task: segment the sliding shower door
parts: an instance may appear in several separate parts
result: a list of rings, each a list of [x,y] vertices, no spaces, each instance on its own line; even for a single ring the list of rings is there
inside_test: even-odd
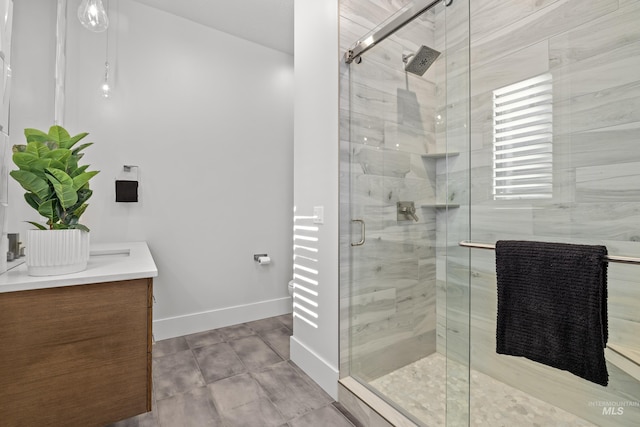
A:
[[[343,141],[345,165],[343,176],[343,208],[341,286],[347,289],[348,321],[341,322],[348,337],[348,373],[420,425],[464,425],[468,423],[469,329],[468,256],[456,244],[468,237],[468,116],[468,40],[463,32],[459,38],[446,38],[445,29],[451,14],[456,14],[457,25],[462,25],[468,17],[468,7],[463,1],[446,8],[441,1],[409,21],[348,65],[348,141]],[[411,4],[373,31],[374,37],[399,22],[418,6]],[[452,68],[447,61],[457,61]]]

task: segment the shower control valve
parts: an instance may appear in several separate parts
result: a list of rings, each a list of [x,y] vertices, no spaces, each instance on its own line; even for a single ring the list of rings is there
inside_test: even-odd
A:
[[[419,220],[415,212],[416,212],[415,203],[412,201],[402,201],[397,203],[397,221],[404,221],[410,219],[410,218],[417,222]]]

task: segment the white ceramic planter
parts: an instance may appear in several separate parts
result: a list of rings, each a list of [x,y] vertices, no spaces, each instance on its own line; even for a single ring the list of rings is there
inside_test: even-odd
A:
[[[85,270],[89,257],[89,233],[75,229],[69,230],[28,230],[26,236],[26,261],[28,274],[32,276],[45,276],[67,274],[78,272]]]

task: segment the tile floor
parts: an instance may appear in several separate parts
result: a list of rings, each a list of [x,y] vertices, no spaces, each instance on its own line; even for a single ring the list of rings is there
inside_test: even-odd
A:
[[[153,411],[111,425],[111,427],[194,427],[217,426],[233,427],[240,426],[263,427],[269,426],[296,427],[358,427],[357,422],[289,359],[289,338],[292,333],[292,319],[290,315],[285,315],[156,342],[153,351],[153,384],[154,392]]]

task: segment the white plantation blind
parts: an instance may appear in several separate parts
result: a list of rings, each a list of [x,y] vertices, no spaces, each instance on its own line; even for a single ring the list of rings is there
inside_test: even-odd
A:
[[[314,328],[318,327],[318,272],[317,264],[318,260],[318,226],[313,223],[314,215],[296,215],[294,206],[293,248],[293,316],[302,320]]]
[[[552,105],[552,76],[548,73],[498,89],[493,92],[493,200],[534,199],[552,198],[552,143],[553,139],[552,120],[553,116]]]

